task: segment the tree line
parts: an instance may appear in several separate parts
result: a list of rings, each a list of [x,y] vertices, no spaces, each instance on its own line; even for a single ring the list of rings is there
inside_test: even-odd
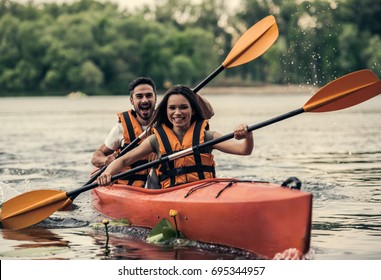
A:
[[[372,0],[243,0],[235,13],[231,12],[227,0],[204,0],[194,3],[184,0],[162,0],[155,2],[154,6],[144,6],[132,11],[127,9],[121,10],[115,3],[90,0],[81,0],[70,3],[21,4],[8,0],[0,0],[0,96],[21,94],[32,95],[61,95],[73,91],[82,91],[88,94],[125,94],[130,81],[139,76],[149,76],[153,78],[161,91],[172,84],[185,84],[194,86],[220,65],[240,35],[258,21],[270,14],[274,15],[278,25],[280,34],[274,45],[263,55],[252,62],[225,71],[209,85],[243,86],[269,83],[274,84],[299,84],[322,85],[340,76],[356,70],[367,68],[380,75],[381,68],[381,2]]]

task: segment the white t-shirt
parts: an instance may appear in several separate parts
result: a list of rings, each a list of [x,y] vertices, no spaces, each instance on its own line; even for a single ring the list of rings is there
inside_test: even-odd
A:
[[[124,142],[123,131],[123,127],[121,123],[117,123],[110,131],[104,142],[105,146],[110,149],[115,151],[116,150],[122,146],[123,146]]]
[[[123,147],[124,144],[123,129],[122,123],[120,123],[118,122],[110,131],[104,142],[105,146],[114,151],[118,149],[119,148]],[[146,126],[142,126],[143,132],[146,128]]]

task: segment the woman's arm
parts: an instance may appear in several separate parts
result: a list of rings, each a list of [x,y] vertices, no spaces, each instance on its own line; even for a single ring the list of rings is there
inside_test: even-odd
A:
[[[217,144],[212,147],[222,152],[239,155],[250,155],[254,147],[254,141],[252,132],[248,132],[248,126],[245,124],[241,124],[237,126],[234,132],[234,139],[227,140],[223,142]],[[218,138],[222,136],[219,132],[215,132],[213,139]],[[243,141],[236,141],[241,140]]]
[[[120,173],[123,169],[125,167],[129,166],[138,160],[143,158],[147,156],[153,152],[149,139],[145,139],[140,145],[124,155],[119,158],[112,161],[101,175],[97,179],[98,184],[101,186],[109,185],[111,182],[111,176]]]

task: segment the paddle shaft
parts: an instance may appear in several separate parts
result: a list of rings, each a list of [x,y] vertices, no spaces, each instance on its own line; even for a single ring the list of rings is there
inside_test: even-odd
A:
[[[167,156],[164,156],[157,160],[141,165],[137,167],[124,172],[118,174],[111,177],[111,181],[114,181],[123,178],[140,171],[151,168],[164,163],[186,156],[195,152],[201,151],[207,147],[212,146],[230,139],[234,138],[234,133],[231,133],[220,137],[203,143]],[[272,124],[289,118],[305,112],[303,108],[300,108],[281,115],[268,120],[248,127],[248,131],[250,132]],[[93,182],[95,183],[85,185],[80,188],[66,193],[67,197],[73,199],[81,193],[89,190],[99,186],[98,182]]]
[[[216,69],[212,72],[212,73],[196,86],[193,90],[194,93],[196,93],[206,85],[219,74],[226,68],[222,65],[221,65]]]

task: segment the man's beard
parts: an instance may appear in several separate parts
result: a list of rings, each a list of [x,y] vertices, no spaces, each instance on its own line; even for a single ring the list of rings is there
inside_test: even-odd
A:
[[[153,113],[153,109],[151,104],[150,103],[149,107],[145,107],[139,106],[136,108],[135,106],[135,112],[136,112],[138,116],[144,120],[150,120],[151,117]]]

